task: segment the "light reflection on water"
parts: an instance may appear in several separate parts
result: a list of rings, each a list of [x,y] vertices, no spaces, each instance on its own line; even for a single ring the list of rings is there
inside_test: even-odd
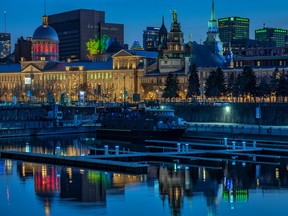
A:
[[[1,216],[10,215],[38,215],[53,216],[66,214],[71,216],[78,215],[135,215],[139,216],[154,215],[220,215],[233,215],[237,216],[244,215],[286,215],[286,207],[288,203],[288,181],[287,162],[283,161],[279,164],[252,164],[248,163],[244,166],[238,162],[234,165],[230,162],[224,163],[219,167],[210,167],[196,166],[190,167],[173,164],[151,164],[146,175],[129,175],[121,173],[115,173],[45,164],[38,164],[0,159],[0,201]],[[94,147],[101,148],[106,144],[113,149],[118,144],[123,151],[132,151],[147,150],[139,144],[135,147],[128,143],[101,141],[97,140],[93,135],[86,134],[81,136],[73,135],[62,137],[42,137],[10,139],[2,140],[1,149],[6,150],[15,150],[28,151],[49,154],[56,154],[59,150],[61,155],[86,155]]]

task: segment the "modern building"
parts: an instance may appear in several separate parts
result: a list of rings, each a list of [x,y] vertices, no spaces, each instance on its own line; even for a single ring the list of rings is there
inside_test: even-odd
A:
[[[211,17],[209,21],[208,22],[208,28],[206,42],[205,40],[204,44],[209,47],[212,52],[212,53],[221,55],[222,57],[223,53],[223,44],[221,40],[220,41],[218,25],[215,15],[214,0],[212,0],[212,4]]]
[[[11,50],[11,34],[9,33],[0,33],[0,59],[6,58],[9,54],[10,56]]]
[[[147,27],[146,30],[143,31],[143,49],[147,51],[158,51],[159,37],[159,32],[160,28],[158,27]]]
[[[21,38],[18,38],[17,43],[15,45],[15,62],[26,61],[31,61],[32,59],[32,52],[31,54],[32,48],[32,39],[31,37],[27,37],[25,40],[23,37],[19,37]]]
[[[229,41],[232,45],[234,40],[249,39],[250,20],[248,18],[236,17],[224,17],[226,18],[222,18],[218,19],[219,34],[220,38],[223,43],[224,49],[228,47]]]
[[[87,48],[86,44],[90,39],[94,39],[98,40],[105,36],[105,49],[108,49],[109,45],[117,40],[123,47],[124,41],[124,24],[105,23],[105,11],[99,11],[83,9],[78,10],[70,11],[52,15],[49,16],[49,25],[53,27],[56,31],[58,35],[59,39],[59,60],[84,61],[89,60]]]
[[[259,44],[259,46],[264,47],[274,47],[272,46],[280,47],[285,46],[287,41],[288,30],[281,29],[277,28],[269,28],[265,27],[262,29],[255,30],[255,39]]]

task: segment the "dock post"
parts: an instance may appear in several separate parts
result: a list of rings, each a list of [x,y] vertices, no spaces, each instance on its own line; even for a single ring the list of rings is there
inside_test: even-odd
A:
[[[232,141],[232,149],[235,150],[236,148],[236,141]]]
[[[256,141],[253,141],[253,148],[256,148]]]
[[[185,149],[187,153],[189,150],[189,145],[187,144],[185,144]]]
[[[183,144],[182,147],[182,152],[185,152],[185,144]]]
[[[245,149],[246,149],[246,142],[244,140],[242,143],[242,148]]]
[[[181,150],[180,146],[180,143],[177,143],[177,151],[179,154]]]
[[[108,152],[108,145],[106,145],[104,146],[105,152],[104,150],[105,154],[106,155],[110,154]]]
[[[119,146],[115,146],[115,154],[118,155],[119,155]]]
[[[227,146],[227,138],[224,138],[224,145]]]

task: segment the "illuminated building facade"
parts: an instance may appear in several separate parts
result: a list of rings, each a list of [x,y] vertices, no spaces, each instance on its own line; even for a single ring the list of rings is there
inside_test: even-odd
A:
[[[11,52],[11,34],[9,33],[0,33],[0,59],[7,57]]]
[[[88,55],[86,44],[90,39],[94,39],[105,34],[110,38],[109,43],[113,43],[114,41],[118,41],[122,47],[124,43],[124,24],[105,23],[105,12],[92,10],[81,9],[52,15],[49,16],[49,23],[56,31],[58,35],[60,43],[59,44],[59,50],[60,60],[83,61],[88,60],[87,53]]]
[[[16,64],[6,65],[0,65],[0,85],[1,99],[12,101],[14,95],[18,101],[27,101],[32,100],[35,102],[46,102],[48,95],[52,95],[59,102],[62,94],[71,101],[79,101],[79,91],[85,91],[86,100],[113,102],[120,102],[124,100],[124,87],[127,93],[126,98],[127,101],[133,101],[133,94],[140,94],[140,99],[144,101],[144,90],[141,84],[141,81],[144,74],[144,70],[150,70],[151,64],[156,61],[157,56],[157,52],[149,52],[141,50],[122,50],[112,56],[112,60],[105,62],[62,62],[42,60],[36,61],[22,61]]]
[[[145,31],[144,29],[143,36],[143,49],[147,51],[158,51],[159,37],[159,32],[160,28],[158,27],[147,27]]]
[[[255,30],[255,39],[259,44],[262,47],[271,47],[275,46],[278,47],[282,47],[286,45],[287,40],[288,30],[281,29],[275,28],[266,28]]]

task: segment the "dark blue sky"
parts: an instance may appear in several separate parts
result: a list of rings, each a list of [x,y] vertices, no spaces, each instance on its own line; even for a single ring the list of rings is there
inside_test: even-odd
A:
[[[211,0],[46,0],[46,14],[49,15],[62,12],[79,9],[92,9],[105,11],[106,15],[106,22],[113,23],[120,23],[124,24],[125,34],[125,42],[131,46],[134,40],[139,40],[142,46],[142,34],[144,29],[148,26],[160,26],[162,17],[164,14],[166,26],[169,32],[171,20],[171,10],[176,9],[178,13],[178,20],[181,23],[185,38],[186,43],[189,38],[189,34],[192,34],[193,41],[202,41],[206,40],[207,23],[210,18],[211,8]],[[263,27],[264,22],[267,27],[274,27],[288,29],[288,0],[215,0],[215,8],[216,18],[220,18],[230,16],[237,16],[250,18],[250,38],[254,39],[254,30]],[[14,49],[14,44],[19,36],[32,36],[34,31],[42,22],[42,16],[44,13],[44,0],[1,0],[0,9],[2,16],[0,16],[0,32],[4,32],[4,11],[7,11],[6,22],[6,31],[12,34],[12,49]]]

